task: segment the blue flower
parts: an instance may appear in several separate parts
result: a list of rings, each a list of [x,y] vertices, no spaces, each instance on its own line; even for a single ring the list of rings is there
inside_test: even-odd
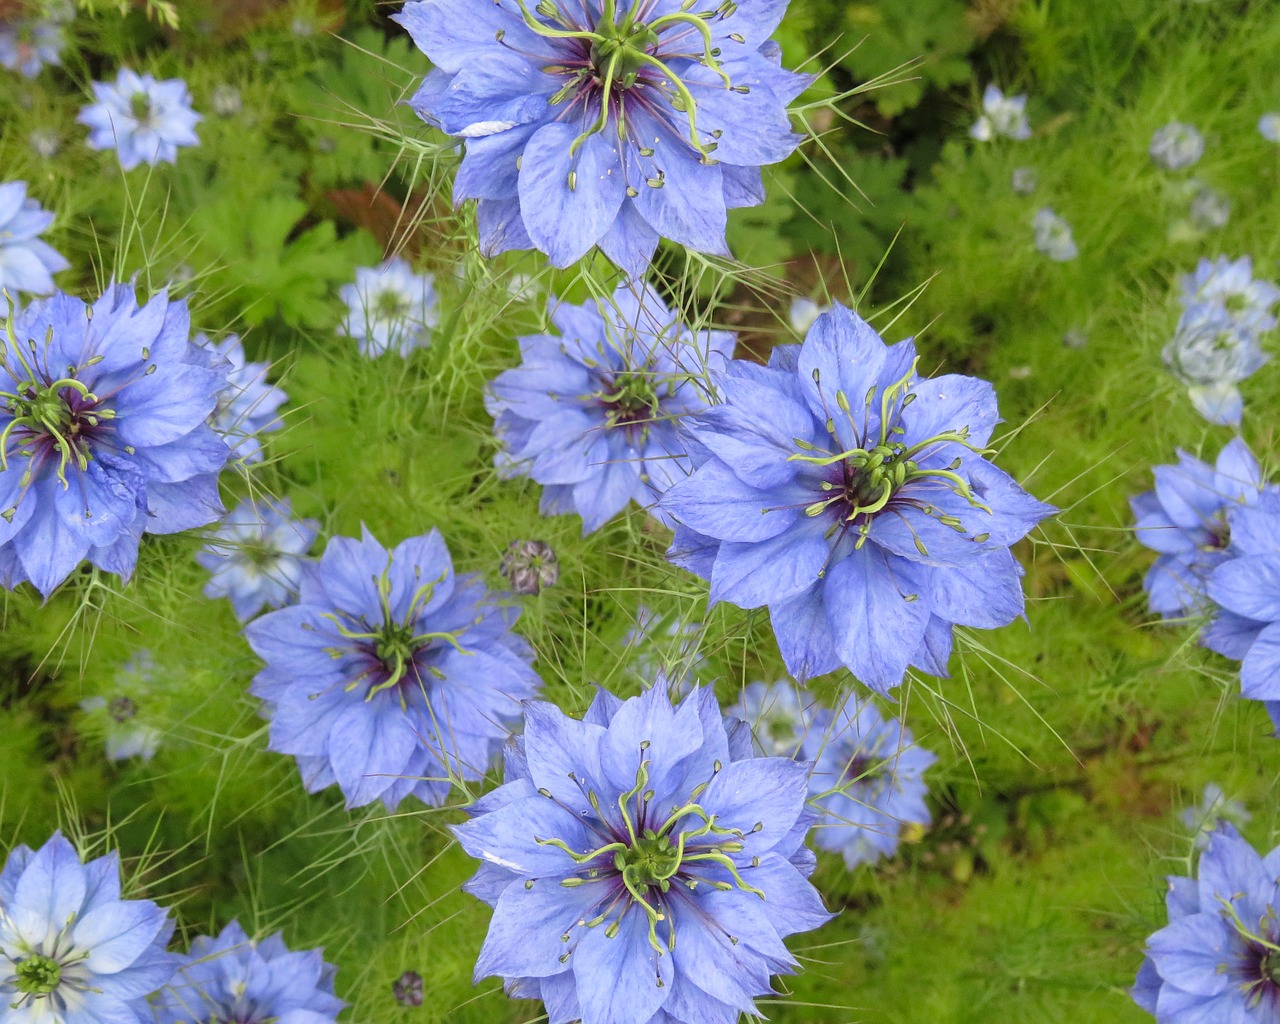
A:
[[[1158,129],[1153,135],[1149,149],[1150,157],[1156,164],[1168,170],[1178,170],[1194,165],[1202,157],[1205,147],[1204,137],[1193,125],[1174,121]]]
[[[727,209],[761,204],[765,196],[759,167],[786,159],[801,140],[791,129],[786,107],[812,80],[780,68],[780,49],[768,39],[785,14],[787,0],[688,0],[544,0],[531,10],[520,0],[478,5],[471,0],[417,0],[395,16],[436,66],[410,103],[424,121],[465,142],[465,154],[454,184],[454,202],[477,199],[481,251],[487,256],[511,249],[537,248],[557,267],[568,267],[596,246],[634,278],[644,271],[662,236],[698,251],[728,256],[725,235]]]
[[[1262,115],[1258,121],[1257,128],[1258,132],[1265,140],[1275,143],[1280,143],[1280,113],[1269,112]]]
[[[1048,206],[1037,211],[1033,218],[1033,227],[1036,250],[1055,262],[1065,262],[1075,259],[1079,253],[1069,224]]]
[[[1160,554],[1144,579],[1151,611],[1165,618],[1180,618],[1206,611],[1205,583],[1212,571],[1228,558],[1233,510],[1255,505],[1263,485],[1261,469],[1245,443],[1237,437],[1223,447],[1213,467],[1179,449],[1177,464],[1154,466],[1155,488],[1130,500],[1138,541]]]
[[[1198,1021],[1240,1024],[1268,1024],[1275,1020],[1280,997],[1280,848],[1263,858],[1227,823],[1213,835],[1199,862],[1198,879],[1170,876],[1167,900],[1169,924],[1148,937],[1146,958],[1131,993],[1137,1004],[1155,1016],[1158,1024]]]
[[[393,350],[405,358],[413,349],[429,345],[431,329],[438,323],[437,298],[432,274],[415,275],[405,259],[395,257],[374,268],[357,268],[355,283],[342,286],[338,294],[349,310],[340,329],[345,335],[356,340],[361,354],[367,357],[376,357]]]
[[[1189,218],[1192,225],[1197,229],[1205,232],[1217,230],[1223,227],[1229,222],[1232,205],[1229,198],[1204,183],[1197,182],[1189,209]]]
[[[212,419],[212,426],[226,439],[234,458],[245,464],[259,463],[263,457],[259,434],[280,429],[284,424],[277,411],[289,399],[285,391],[266,380],[271,364],[264,362],[247,362],[240,338],[233,334],[214,344],[203,334],[197,334],[195,342],[210,353],[210,365],[225,375],[226,383],[219,393],[216,407]]]
[[[149,900],[121,900],[118,856],[114,853],[82,863],[73,846],[57,832],[37,852],[22,844],[11,850],[0,877],[0,1016],[8,1024],[109,1021],[113,1024],[148,1024],[152,1018],[145,999],[171,979],[178,959],[164,951],[174,927],[165,910]]]
[[[787,935],[816,928],[831,918],[808,879],[815,859],[802,843],[813,818],[806,808],[808,766],[785,758],[755,758],[731,747],[718,703],[709,688],[697,688],[675,708],[664,685],[624,702],[601,690],[582,721],[570,719],[551,704],[527,702],[525,734],[507,752],[504,784],[472,806],[473,819],[453,829],[464,850],[484,862],[465,888],[495,909],[475,970],[476,979],[499,975],[512,996],[542,998],[551,1024],[736,1024],[740,1013],[758,1015],[753,998],[771,993],[770,975],[794,972],[797,962],[781,941]]]
[[[1211,782],[1205,786],[1201,803],[1197,806],[1185,808],[1180,815],[1180,822],[1193,831],[1195,848],[1202,850],[1206,848],[1219,823],[1226,820],[1238,828],[1251,820],[1251,816],[1244,804],[1237,800],[1228,799],[1219,784]]]
[[[1256,334],[1244,328],[1220,305],[1207,302],[1189,308],[1181,315],[1174,336],[1161,352],[1166,365],[1186,387],[1193,406],[1208,422],[1220,425],[1239,426],[1243,413],[1243,399],[1237,386],[1268,361],[1270,356],[1261,349]]]
[[[901,683],[908,665],[945,676],[954,624],[993,629],[1022,614],[1021,570],[1008,547],[1053,511],[981,456],[998,419],[994,389],[984,381],[958,375],[918,378],[914,345],[909,339],[889,348],[866,322],[841,305],[817,319],[803,345],[775,349],[768,368],[737,361],[711,379],[724,402],[684,421],[694,474],[668,489],[661,507],[679,522],[668,559],[710,581],[710,599],[749,608],[767,606],[787,670],[800,681],[845,665],[865,684],[883,692]]]
[[[277,1024],[332,1024],[346,1004],[334,994],[335,967],[323,961],[323,950],[289,951],[279,932],[259,941],[252,940],[234,919],[217,937],[200,936],[194,939],[173,982],[160,993],[155,1005],[155,1024]]]
[[[1188,315],[1197,310],[1201,316],[1210,316],[1209,308],[1221,309],[1241,331],[1257,334],[1272,330],[1278,323],[1271,310],[1280,300],[1280,287],[1268,280],[1253,277],[1251,257],[1246,256],[1232,261],[1223,256],[1213,260],[1201,259],[1194,273],[1182,277],[1180,301]]]
[[[298,605],[264,615],[244,628],[251,647],[268,664],[255,678],[250,691],[266,702],[265,713],[271,720],[270,749],[295,756],[309,793],[338,783],[350,808],[380,799],[390,811],[411,794],[434,806],[445,802],[453,780],[479,781],[520,716],[520,704],[542,685],[530,665],[532,650],[510,627],[519,614],[494,602],[476,575],[455,575],[448,550],[438,531],[404,541],[389,553],[366,529],[362,539],[332,538],[317,566],[303,574]]]
[[[177,148],[199,144],[193,127],[203,118],[191,108],[191,100],[186,84],[180,79],[158,81],[150,74],[139,74],[122,67],[114,84],[94,82],[92,86],[97,102],[83,108],[76,120],[91,129],[87,145],[96,150],[116,149],[123,169],[130,170],[142,163],[154,165],[160,162],[176,163]]]
[[[673,482],[687,473],[686,451],[675,426],[680,417],[707,407],[706,389],[700,379],[709,367],[723,365],[731,356],[735,336],[721,331],[692,332],[683,325],[649,286],[620,287],[610,301],[598,300],[583,305],[551,304],[549,314],[560,335],[543,334],[520,338],[523,365],[502,373],[492,382],[485,402],[504,448],[495,461],[505,476],[526,475],[544,486],[540,505],[543,514],[576,512],[582,517],[584,534],[596,530],[633,501],[644,508],[652,505]]]
[[[11,588],[28,579],[47,597],[85,558],[101,569],[128,578],[136,564],[140,535],[173,533],[205,525],[222,515],[216,477],[230,456],[226,444],[207,423],[224,380],[190,341],[190,319],[185,302],[170,302],[162,292],[140,308],[130,286],[112,285],[92,307],[61,292],[32,304],[6,328],[0,376],[0,583]]]
[[[1265,703],[1274,722],[1280,727],[1280,492],[1269,486],[1251,505],[1234,509],[1229,520],[1230,528],[1229,557],[1219,561],[1207,578],[1206,593],[1219,609],[1202,634],[1201,643],[1226,657],[1241,660],[1242,695]]]
[[[152,760],[164,735],[159,728],[138,719],[138,704],[131,695],[154,686],[156,667],[153,656],[146,650],[139,650],[116,672],[111,699],[99,694],[80,701],[80,707],[94,717],[107,720],[100,727],[105,736],[105,757],[112,762],[136,757],[144,761]]]
[[[36,200],[26,196],[26,182],[12,181],[0,185],[0,292],[47,294],[55,289],[52,275],[69,267],[68,261],[38,236],[53,223],[54,213],[43,210]],[[3,300],[0,296],[0,314],[4,313]]]
[[[849,695],[834,711],[823,708],[815,712],[803,741],[801,756],[815,762],[810,779],[810,801],[825,813],[813,831],[814,842],[819,848],[841,853],[847,868],[894,854],[904,825],[926,825],[932,820],[924,799],[928,789],[921,776],[937,759],[934,754],[916,745],[911,732],[896,719],[884,719],[871,701]]]
[[[307,554],[318,533],[319,523],[312,519],[294,520],[288,499],[276,503],[261,497],[257,502],[246,499],[223,518],[204,549],[195,555],[198,563],[213,574],[204,589],[204,595],[210,598],[228,597],[240,622],[247,621],[264,608],[279,608],[291,602],[297,595]]]
[[[66,44],[62,26],[74,16],[74,10],[52,9],[41,18],[21,17],[7,24],[0,24],[0,67],[15,71],[27,78],[35,78],[44,67],[61,64],[61,53]]]
[[[979,141],[990,141],[998,135],[1018,140],[1030,139],[1031,131],[1025,110],[1027,99],[1026,94],[1007,97],[995,84],[987,84],[983,97],[983,112],[970,129],[970,136]]]
[[[754,682],[744,688],[737,701],[725,713],[746,723],[752,728],[753,748],[758,756],[797,756],[810,727],[813,711],[813,699],[791,681],[783,680],[772,683]]]

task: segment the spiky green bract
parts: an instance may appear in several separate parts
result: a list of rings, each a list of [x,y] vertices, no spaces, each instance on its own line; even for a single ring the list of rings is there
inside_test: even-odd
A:
[[[485,256],[528,247],[545,252],[556,267],[568,267],[597,246],[632,277],[640,277],[663,237],[699,251],[726,256],[727,210],[765,201],[760,167],[786,159],[801,141],[791,130],[786,108],[812,80],[780,68],[781,52],[769,39],[786,12],[786,0],[687,0],[544,0],[531,10],[523,0],[477,5],[468,0],[416,0],[395,16],[436,66],[409,103],[426,122],[465,142],[466,153],[454,183],[454,202],[478,199],[479,242]]]
[[[888,347],[865,321],[840,304],[816,320],[803,345],[776,349],[767,368],[739,361],[711,377],[724,402],[682,422],[694,473],[668,490],[659,507],[679,522],[668,559],[710,581],[710,599],[752,608],[767,606],[787,669],[799,680],[847,666],[863,683],[883,693],[900,684],[909,665],[936,675],[946,675],[954,624],[994,629],[1022,614],[1021,569],[1008,548],[1053,511],[982,456],[998,417],[994,389],[984,381],[959,375],[920,378],[911,340]]]
[[[216,478],[230,456],[226,442],[206,423],[227,380],[190,341],[190,321],[185,301],[170,302],[163,291],[140,307],[131,286],[113,284],[92,307],[62,292],[32,303],[15,319],[6,319],[0,359],[0,582],[11,589],[28,580],[46,597],[84,560],[127,579],[135,567],[141,535],[173,533],[208,524],[222,513]]]
[[[83,863],[73,846],[58,832],[36,852],[23,844],[12,850],[0,875],[0,1019],[7,1024],[77,1024],[107,1020],[115,1024],[144,1024],[152,1019],[145,999],[172,978],[178,959],[164,951],[174,927],[165,910],[151,901],[120,899],[119,860],[115,853]]]
[[[633,283],[619,287],[611,298],[578,305],[552,301],[548,314],[561,334],[520,337],[522,364],[497,376],[485,400],[504,450],[494,460],[506,476],[527,475],[544,486],[540,507],[544,513],[576,512],[582,517],[584,534],[596,530],[632,502],[649,508],[689,467],[677,428],[680,418],[707,408],[708,398],[703,376],[709,369],[723,367],[732,356],[735,335],[722,331],[690,331],[650,285]]]
[[[1200,859],[1197,878],[1170,877],[1167,904],[1170,923],[1147,939],[1147,955],[1131,993],[1138,1004],[1155,1016],[1158,1024],[1178,1024],[1197,1020],[1241,1024],[1270,1024],[1280,1016],[1280,853],[1280,847],[1261,857],[1228,822],[1221,824]]]
[[[809,783],[812,802],[826,813],[814,830],[814,844],[822,849],[840,852],[848,868],[894,855],[902,829],[908,825],[927,825],[931,817],[924,799],[928,789],[921,775],[938,757],[917,745],[910,730],[895,718],[885,719],[869,699],[849,695],[833,710],[821,709],[813,713],[799,755],[815,762]]]
[[[331,1024],[346,1004],[334,995],[335,966],[324,962],[322,950],[289,951],[280,932],[259,941],[250,938],[236,920],[231,922],[216,937],[200,936],[194,939],[173,982],[162,991],[155,1005],[156,1024]]]
[[[793,972],[798,964],[782,942],[784,936],[818,927],[830,918],[808,877],[815,861],[802,843],[812,819],[805,805],[808,766],[785,758],[752,758],[749,743],[732,744],[712,690],[697,687],[675,708],[662,684],[624,702],[601,689],[582,721],[569,718],[550,704],[527,702],[525,735],[508,750],[504,785],[474,804],[472,820],[453,829],[465,851],[485,862],[465,888],[495,908],[475,976],[500,975],[511,995],[542,998],[551,1024],[735,1024],[740,1013],[757,1014],[754,998],[771,992],[770,975]]]
[[[303,574],[298,605],[265,615],[244,628],[251,647],[268,665],[255,676],[250,692],[264,700],[264,714],[271,719],[271,749],[296,756],[308,792],[338,784],[351,808],[381,800],[390,811],[411,795],[429,804],[443,804],[454,780],[479,781],[520,716],[520,702],[534,695],[542,683],[530,666],[532,650],[511,628],[519,613],[495,602],[476,575],[456,575],[444,540],[436,529],[387,551],[366,528],[361,539],[333,537],[318,564]]]

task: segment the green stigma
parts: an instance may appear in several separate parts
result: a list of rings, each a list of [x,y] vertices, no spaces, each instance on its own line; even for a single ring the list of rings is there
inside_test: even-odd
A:
[[[133,118],[142,124],[150,119],[152,112],[152,105],[149,96],[143,92],[136,92],[131,95],[129,100],[130,112]]]
[[[400,295],[393,291],[387,290],[379,293],[376,297],[374,303],[374,312],[376,317],[381,320],[393,320],[401,318],[407,315],[410,304]]]
[[[611,383],[612,390],[601,394],[600,398],[607,408],[607,425],[611,427],[652,423],[659,415],[660,403],[656,379],[653,374],[642,371],[621,372],[613,376]]]
[[[16,982],[18,990],[26,995],[39,996],[48,995],[58,987],[61,979],[61,966],[51,958],[38,954],[34,954],[15,964]]]
[[[1280,985],[1280,951],[1273,951],[1267,953],[1260,962],[1259,969],[1262,977],[1277,985]]]
[[[657,886],[665,890],[680,867],[682,851],[677,845],[673,844],[669,835],[659,835],[646,828],[629,849],[617,851],[614,858],[615,867],[622,872],[623,878],[629,889],[646,889],[651,886]]]

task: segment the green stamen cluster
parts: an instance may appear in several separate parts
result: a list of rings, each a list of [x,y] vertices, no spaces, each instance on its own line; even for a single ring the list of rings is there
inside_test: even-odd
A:
[[[857,526],[856,549],[865,545],[874,515],[884,510],[896,493],[912,482],[928,479],[940,479],[972,506],[990,514],[992,510],[975,496],[968,482],[957,473],[962,461],[958,458],[946,469],[922,469],[915,459],[936,444],[956,443],[981,456],[987,453],[969,443],[969,427],[936,435],[910,446],[897,438],[905,432],[897,423],[898,415],[917,397],[910,389],[916,378],[916,362],[905,376],[879,393],[879,434],[877,444],[830,453],[798,438],[793,440],[801,451],[789,456],[789,461],[801,461],[817,466],[841,465],[844,470],[844,483],[822,482],[822,490],[832,495],[805,507],[805,515],[815,518],[837,503],[842,505],[842,521]],[[837,405],[857,436],[866,437],[871,408],[878,395],[874,385],[866,394],[862,422],[855,420],[847,395],[839,389],[835,394]],[[921,510],[957,532],[966,533],[962,521],[925,503]],[[827,419],[826,428],[834,441],[838,439],[834,417]],[[918,536],[914,544],[925,557],[929,553]],[[987,539],[986,533],[972,537],[979,544]],[[814,381],[820,385],[818,370],[814,370]],[[837,523],[831,533],[841,528]]]
[[[693,29],[701,41],[700,62],[720,76],[725,88],[746,92],[747,86],[734,86],[718,62],[719,49],[714,47],[708,20],[731,15],[737,6],[725,0],[714,11],[691,12],[698,0],[684,0],[680,11],[641,22],[640,13],[644,0],[635,0],[623,15],[618,8],[618,0],[604,0],[598,21],[590,30],[571,21],[554,0],[541,0],[531,13],[522,0],[517,0],[525,23],[533,31],[546,38],[582,40],[588,47],[588,66],[580,68],[551,65],[542,69],[549,74],[570,75],[570,80],[549,100],[553,106],[566,100],[585,87],[600,89],[600,113],[596,122],[572,142],[571,153],[576,151],[588,137],[605,129],[617,91],[623,93],[641,82],[641,71],[651,68],[660,78],[647,84],[666,94],[673,107],[688,118],[688,142],[706,164],[715,163],[711,156],[716,143],[704,144],[697,132],[697,103],[687,84],[671,71],[668,61],[676,54],[660,54],[662,31],[679,25]],[[617,122],[619,138],[625,138],[626,120],[619,115]],[[570,174],[570,189],[575,188],[574,176]],[[659,187],[662,181],[650,182],[653,187]],[[681,57],[697,55],[690,53],[679,53]]]
[[[695,788],[688,803],[674,810],[658,828],[640,826],[656,793],[648,788],[650,760],[642,759],[637,770],[635,786],[618,797],[617,804],[625,829],[614,841],[585,853],[576,852],[560,839],[537,839],[538,844],[554,846],[566,852],[576,863],[584,865],[612,853],[612,873],[594,865],[585,875],[563,879],[560,884],[568,889],[599,880],[607,873],[620,878],[629,897],[629,906],[639,906],[647,916],[650,946],[660,954],[675,949],[676,933],[664,909],[666,895],[676,883],[692,891],[702,883],[727,892],[735,887],[764,899],[766,894],[744,881],[730,855],[743,851],[745,832],[722,826],[696,802],[708,785],[704,783]],[[687,870],[701,864],[713,864],[730,873],[735,883],[708,880],[690,875]],[[614,907],[612,900],[598,916],[582,923],[593,928],[613,916],[604,933],[611,938],[620,930],[622,914],[613,915]],[[701,819],[701,826],[677,831],[676,824],[690,817]],[[599,815],[599,800],[594,792],[588,792],[588,800]],[[659,938],[657,925],[667,921],[665,942]],[[751,832],[761,831],[763,823],[756,823]],[[641,744],[642,753],[649,748],[648,740]],[[713,771],[720,772],[722,765],[717,760]]]
[[[145,124],[151,118],[152,106],[149,96],[143,92],[134,92],[129,99],[131,116],[141,124]]]
[[[54,991],[59,985],[61,978],[61,965],[49,957],[39,954],[33,954],[15,964],[16,984],[19,991],[29,996],[44,996]]]
[[[374,314],[378,319],[387,320],[394,320],[405,317],[409,310],[409,303],[402,295],[390,290],[378,293],[374,302]]]
[[[610,427],[639,423],[652,422],[659,415],[660,403],[656,378],[653,374],[641,371],[617,373],[610,382],[613,390],[599,394],[600,400],[608,407],[606,425]]]
[[[413,657],[433,640],[443,640],[461,653],[468,653],[453,632],[418,631],[417,622],[423,606],[431,599],[435,586],[443,581],[444,576],[422,584],[415,590],[407,613],[399,621],[392,612],[390,597],[392,586],[387,567],[375,580],[382,613],[382,622],[375,627],[363,622],[358,623],[364,629],[353,629],[344,624],[337,613],[327,613],[323,616],[333,624],[337,633],[345,639],[359,641],[361,646],[370,650],[387,674],[385,678],[369,687],[364,700],[369,701],[378,693],[397,687],[410,675],[418,676]],[[344,690],[349,693],[364,684],[377,669],[365,671],[345,685]],[[332,647],[327,649],[332,658],[340,658],[350,653],[350,647]],[[427,669],[435,677],[444,678],[438,669]],[[402,707],[407,707],[405,694],[399,693]]]

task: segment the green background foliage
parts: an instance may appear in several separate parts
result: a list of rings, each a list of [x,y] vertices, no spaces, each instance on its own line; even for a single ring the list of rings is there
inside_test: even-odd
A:
[[[735,266],[663,252],[656,279],[694,322],[738,329],[744,356],[795,340],[786,318],[792,296],[854,300],[890,340],[917,335],[928,371],[977,373],[996,382],[1006,423],[996,439],[1002,465],[1063,513],[1020,547],[1030,601],[1026,622],[961,640],[950,680],[911,679],[892,708],[941,759],[930,775],[935,826],[908,838],[896,860],[850,873],[824,854],[816,880],[839,918],[792,943],[806,968],[762,1008],[777,1022],[1111,1024],[1148,1019],[1127,998],[1145,935],[1162,923],[1163,874],[1188,871],[1192,839],[1177,817],[1212,779],[1254,812],[1246,834],[1265,850],[1276,842],[1278,753],[1261,706],[1240,701],[1234,666],[1193,646],[1191,630],[1152,624],[1140,588],[1151,556],[1132,539],[1127,502],[1180,447],[1212,458],[1231,433],[1202,423],[1158,357],[1176,319],[1177,278],[1203,256],[1252,254],[1259,275],[1277,276],[1280,152],[1253,128],[1280,100],[1271,66],[1280,47],[1280,17],[1273,4],[1238,0],[794,0],[780,37],[788,63],[818,76],[798,114],[815,136],[769,176],[769,203],[731,218]],[[554,274],[528,254],[486,262],[472,252],[470,212],[449,209],[452,148],[400,105],[428,65],[387,17],[394,7],[363,2],[175,0],[176,22],[106,2],[77,19],[63,69],[0,79],[0,179],[21,179],[58,220],[48,239],[74,263],[59,285],[87,297],[113,277],[189,300],[197,330],[238,333],[290,395],[285,430],[268,438],[266,463],[225,477],[228,502],[253,491],[287,496],[330,537],[368,527],[387,545],[438,526],[460,567],[501,586],[497,563],[511,539],[542,538],[558,551],[562,581],[523,604],[519,628],[535,647],[548,698],[577,714],[597,682],[630,694],[643,684],[627,635],[643,605],[672,625],[698,623],[703,672],[727,703],[745,683],[784,675],[764,614],[706,605],[703,585],[663,562],[667,533],[637,510],[584,539],[576,517],[540,518],[535,484],[497,479],[484,383],[517,360],[516,335],[542,329],[549,291],[578,300],[609,288],[603,263]],[[133,889],[175,905],[186,938],[238,918],[252,934],[281,928],[294,948],[324,944],[352,1021],[534,1022],[541,1011],[470,977],[489,912],[458,887],[474,868],[447,833],[472,794],[458,791],[449,808],[345,811],[338,793],[303,794],[293,761],[266,751],[266,727],[245,688],[258,667],[227,604],[203,599],[198,537],[148,538],[133,582],[82,575],[43,605],[27,588],[0,598],[0,846],[41,843],[59,825],[95,851],[118,845]],[[122,65],[186,79],[206,120],[175,166],[121,174],[113,154],[88,152],[74,119],[89,85]],[[437,276],[443,317],[430,350],[367,362],[339,332],[338,286],[397,249]],[[126,693],[164,739],[153,762],[105,762],[102,719],[81,710],[82,699]],[[966,135],[986,82],[1029,93],[1033,139],[976,144]],[[1192,171],[1163,172],[1146,157],[1152,131],[1173,118],[1197,125],[1209,143]],[[1245,384],[1245,439],[1270,463],[1280,370],[1270,365]],[[1073,225],[1080,258],[1051,264],[1032,247],[1031,217],[1050,205]],[[1193,177],[1231,199],[1230,223],[1205,233],[1188,219]],[[427,979],[422,1008],[396,1006],[390,985],[407,968]],[[143,681],[119,673],[137,649],[151,650],[158,670]],[[238,112],[215,114],[213,93],[229,85],[242,97]],[[59,152],[43,159],[30,146],[33,131],[56,133]],[[1009,182],[1019,166],[1035,171],[1035,193],[1016,195]],[[687,655],[659,629],[657,658]],[[814,684],[823,698],[850,684],[839,675]]]

